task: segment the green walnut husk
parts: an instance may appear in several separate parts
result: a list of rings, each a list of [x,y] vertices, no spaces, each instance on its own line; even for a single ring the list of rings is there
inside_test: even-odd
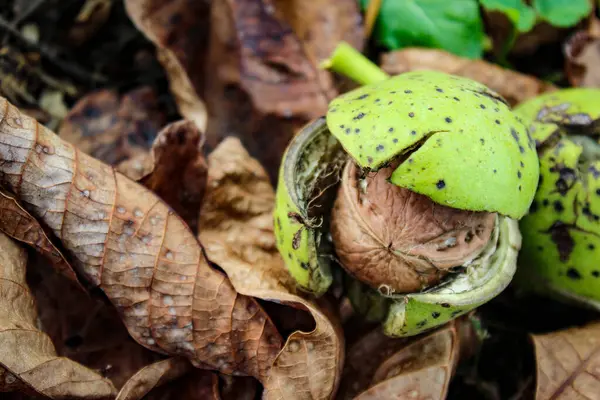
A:
[[[600,134],[600,89],[566,89],[540,96],[521,105],[515,110],[529,127],[530,132],[536,142],[540,160],[540,183],[529,213],[520,223],[523,239],[523,248],[519,258],[519,272],[517,281],[521,286],[568,301],[600,309],[600,145],[598,141]]]
[[[373,306],[365,305],[359,289],[351,290],[355,306],[382,314],[386,333],[393,336],[410,336],[442,324],[490,300],[507,286],[515,273],[517,255],[521,239],[516,220],[527,213],[536,189],[539,173],[535,144],[524,126],[501,97],[484,86],[468,79],[431,71],[408,73],[359,88],[343,95],[331,102],[327,116],[308,125],[293,139],[284,157],[278,184],[275,217],[275,227],[279,249],[291,274],[301,288],[317,295],[324,293],[332,282],[331,268],[336,267],[336,256],[330,234],[331,214],[344,166],[351,159],[365,174],[394,165],[388,182],[424,196],[437,204],[459,210],[498,213],[487,246],[475,258],[437,284],[416,293],[402,293],[385,289],[385,284],[370,288],[388,300]],[[351,266],[343,266],[352,275]]]

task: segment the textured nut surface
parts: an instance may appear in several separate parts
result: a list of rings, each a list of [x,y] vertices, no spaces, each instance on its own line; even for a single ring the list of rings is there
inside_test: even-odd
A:
[[[354,163],[350,162],[346,166],[337,198],[333,209],[331,231],[337,255],[342,265],[351,275],[386,294],[415,292],[439,283],[453,267],[459,267],[476,258],[490,239],[495,220],[495,213],[464,211],[436,204],[428,198],[392,184],[387,181],[395,167],[384,168],[375,173],[370,173],[363,179],[359,176],[360,172]]]

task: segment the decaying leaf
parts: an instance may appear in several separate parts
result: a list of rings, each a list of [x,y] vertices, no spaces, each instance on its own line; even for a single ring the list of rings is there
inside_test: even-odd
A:
[[[207,167],[202,150],[204,142],[204,137],[192,121],[183,120],[168,125],[161,130],[152,147],[153,171],[139,181],[173,208],[176,213],[181,216],[194,233],[197,227],[198,212],[200,208],[206,183]]]
[[[25,280],[27,253],[5,235],[0,232],[0,379],[0,392],[22,390],[31,395],[42,394],[53,399],[104,399],[115,394],[115,389],[109,381],[98,374],[69,359],[57,356],[51,339],[36,327],[37,314],[35,303]]]
[[[555,90],[554,86],[531,76],[507,69],[502,68],[494,64],[481,60],[471,60],[457,56],[441,50],[413,48],[409,48],[388,53],[382,57],[382,68],[391,75],[395,75],[414,70],[436,70],[469,78],[482,83],[502,95],[512,106],[545,92]]]
[[[91,284],[101,289],[116,307],[132,337],[139,343],[151,350],[188,358],[195,366],[214,369],[227,373],[248,374],[265,382],[271,365],[282,345],[279,333],[260,305],[252,298],[237,293],[225,275],[209,265],[197,240],[181,219],[153,193],[64,141],[0,97],[0,159],[4,161],[0,167],[0,180],[22,203],[24,208],[50,228],[69,253],[76,271]]]
[[[206,49],[207,49],[209,32],[210,0],[199,0],[195,1],[183,0],[126,0],[125,4],[128,14],[134,23],[157,47],[159,60],[165,69],[170,83],[170,89],[174,96],[181,114],[187,119],[194,121],[201,131],[205,131],[207,118],[205,105],[199,96],[203,92]]]
[[[37,220],[26,211],[13,197],[1,190],[0,191],[0,230],[12,238],[29,245],[33,247],[50,261],[57,272],[79,285],[79,281],[73,269],[61,253],[50,240]]]
[[[226,0],[213,3],[211,19],[211,34],[206,75],[205,98],[209,114],[207,133],[207,144],[212,147],[228,135],[238,136],[250,153],[259,159],[274,180],[283,153],[290,139],[298,129],[310,120],[324,114],[329,100],[336,94],[332,86],[323,87],[316,64],[312,64],[305,52],[302,43],[276,10],[271,0]]]
[[[194,368],[185,358],[169,358],[149,365],[139,371],[127,381],[118,394],[116,400],[138,400],[143,398],[152,390],[157,387],[161,386],[182,376]]]
[[[453,375],[464,347],[472,347],[474,337],[469,334],[472,330],[468,319],[459,319],[432,333],[412,339],[392,339],[384,336],[379,328],[367,334],[353,345],[348,352],[348,359],[343,378],[343,391],[340,395],[340,399],[351,399],[362,400],[395,398],[400,399],[423,399],[442,400],[446,398],[449,382]]]
[[[600,87],[600,21],[594,19],[591,28],[585,31],[580,31],[571,36],[564,46],[566,61],[566,70],[568,79],[573,86],[590,87]]]
[[[77,102],[64,120],[59,130],[60,136],[84,152],[109,164],[113,165],[147,151],[152,144],[158,132],[165,122],[165,115],[159,108],[156,93],[149,87],[142,87],[127,93],[120,98],[116,92],[111,90],[100,90],[87,95]]]
[[[600,323],[593,323],[581,328],[575,328],[543,335],[532,335],[535,350],[537,363],[537,387],[536,400],[556,399],[554,400],[597,399],[600,392]]]
[[[265,399],[330,399],[336,391],[343,362],[343,336],[337,321],[322,308],[296,294],[295,287],[276,248],[273,227],[274,192],[266,173],[257,160],[251,158],[238,139],[230,138],[222,142],[208,157],[209,167],[208,183],[199,223],[200,238],[205,247],[208,258],[226,271],[236,289],[240,293],[301,308],[310,312],[315,321],[315,329],[311,332],[297,331],[291,334],[269,373],[265,386]]]

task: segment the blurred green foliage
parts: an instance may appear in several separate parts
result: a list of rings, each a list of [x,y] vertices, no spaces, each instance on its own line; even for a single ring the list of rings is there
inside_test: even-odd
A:
[[[503,13],[514,24],[515,34],[529,32],[538,21],[545,21],[557,27],[572,27],[593,12],[592,0],[532,0],[528,3],[524,0],[382,0],[381,6],[373,33],[377,43],[391,50],[414,46],[419,47],[439,48],[467,58],[481,58],[485,43],[481,9]],[[364,10],[371,0],[359,0]]]

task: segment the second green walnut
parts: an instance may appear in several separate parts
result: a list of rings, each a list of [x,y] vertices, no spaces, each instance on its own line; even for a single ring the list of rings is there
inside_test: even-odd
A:
[[[441,324],[490,300],[507,286],[515,272],[517,254],[521,241],[516,221],[528,212],[536,189],[539,170],[535,144],[524,126],[501,97],[486,87],[471,80],[437,72],[420,71],[408,73],[359,88],[332,100],[326,116],[306,126],[292,141],[285,155],[278,184],[275,223],[279,249],[290,272],[302,289],[319,295],[326,291],[332,280],[331,269],[339,264],[352,277],[380,297],[385,304],[384,329],[391,336],[413,335]]]
[[[523,234],[524,245],[520,255],[518,281],[519,285],[554,297],[594,308],[600,311],[600,89],[576,88],[561,90],[543,95],[522,104],[515,110],[529,126],[530,131],[537,144],[540,161],[540,183],[529,214],[521,221],[520,227]]]

